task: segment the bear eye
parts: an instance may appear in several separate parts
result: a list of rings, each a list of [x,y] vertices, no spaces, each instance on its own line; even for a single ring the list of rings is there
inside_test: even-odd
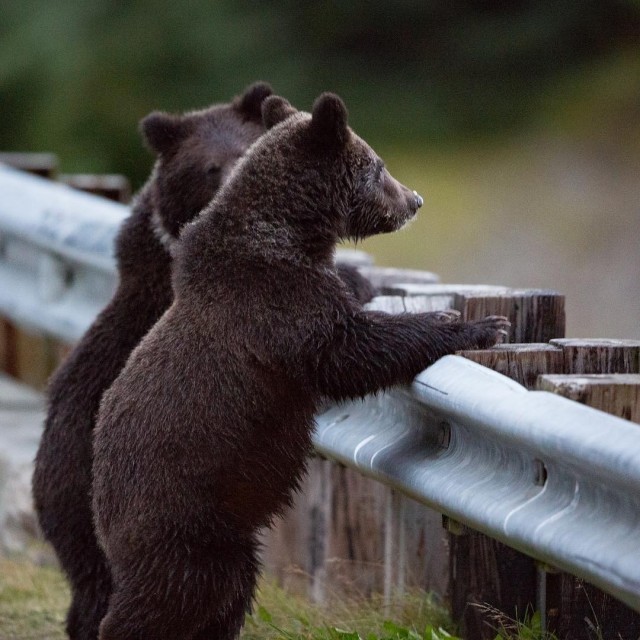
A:
[[[214,177],[218,176],[221,172],[221,167],[217,165],[213,164],[212,164],[207,167],[206,171],[209,176]]]

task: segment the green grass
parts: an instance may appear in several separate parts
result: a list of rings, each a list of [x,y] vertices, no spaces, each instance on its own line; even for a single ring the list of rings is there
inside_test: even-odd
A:
[[[432,595],[419,591],[413,591],[394,598],[386,605],[380,595],[368,599],[334,596],[323,606],[314,605],[306,598],[285,591],[267,579],[263,579],[258,592],[254,613],[247,620],[241,636],[244,640],[460,640],[445,609]],[[51,565],[41,565],[25,557],[6,558],[0,556],[0,640],[65,640],[64,620],[69,598],[69,590],[59,570]],[[542,631],[539,614],[534,613],[526,617],[524,621],[513,620],[494,608],[482,604],[483,615],[495,629],[495,640],[557,640],[556,636]]]
[[[452,624],[445,610],[430,595],[423,592],[411,592],[393,600],[390,605],[385,606],[380,595],[366,600],[361,599],[335,598],[322,607],[309,603],[306,599],[288,594],[269,582],[263,582],[258,595],[256,611],[247,621],[243,634],[244,640],[260,640],[284,638],[292,640],[355,640],[359,638],[368,640],[404,638],[415,640],[423,638],[430,640],[453,637]]]
[[[539,612],[527,612],[523,620],[516,620],[508,616],[496,608],[486,605],[477,605],[479,609],[483,612],[485,618],[497,634],[493,640],[558,640],[556,635],[542,629],[542,622]]]
[[[380,596],[366,600],[360,599],[336,598],[322,607],[314,605],[304,598],[285,592],[267,580],[263,580],[258,593],[254,614],[247,619],[242,635],[243,640],[275,640],[281,638],[301,640],[374,640],[380,639],[439,640],[452,637],[452,625],[445,610],[429,594],[418,592],[405,594],[385,606]],[[65,640],[64,621],[69,599],[69,590],[59,570],[51,566],[41,566],[24,557],[0,558],[0,640]]]
[[[56,568],[49,566],[39,566],[23,559],[0,558],[0,640],[61,640],[65,638],[64,627],[65,613],[69,598],[68,588],[61,574]]]

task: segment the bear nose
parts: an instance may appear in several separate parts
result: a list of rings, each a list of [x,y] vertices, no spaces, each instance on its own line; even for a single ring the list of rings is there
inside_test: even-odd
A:
[[[415,201],[417,208],[421,208],[422,207],[424,202],[422,197],[421,197],[414,189],[413,194],[415,197]]]

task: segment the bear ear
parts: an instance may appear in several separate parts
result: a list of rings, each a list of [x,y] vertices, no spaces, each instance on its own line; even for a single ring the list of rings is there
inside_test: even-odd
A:
[[[234,106],[244,115],[249,119],[260,122],[262,115],[261,109],[262,104],[267,97],[273,94],[273,90],[269,84],[265,82],[256,82],[245,89],[244,93],[234,101]]]
[[[331,93],[323,93],[316,100],[313,105],[310,129],[321,141],[332,146],[335,145],[341,147],[345,145],[349,137],[348,128],[348,113],[345,105],[341,98],[335,94]]]
[[[279,96],[270,96],[262,103],[262,117],[264,125],[267,130],[286,119],[288,117],[296,113],[297,111],[287,100]]]
[[[168,151],[175,145],[181,141],[188,133],[188,127],[182,118],[162,112],[155,111],[144,117],[140,123],[140,130],[149,148],[157,154],[161,154]]]

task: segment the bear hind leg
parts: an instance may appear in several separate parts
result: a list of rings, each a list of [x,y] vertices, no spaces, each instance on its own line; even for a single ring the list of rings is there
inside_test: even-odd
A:
[[[250,613],[255,587],[255,579],[252,584],[247,586],[246,592],[229,604],[223,613],[217,616],[213,622],[195,634],[192,640],[235,640],[239,635],[245,620],[246,615]]]
[[[241,543],[224,544],[211,553],[211,549],[198,548],[194,543],[178,545],[164,554],[158,551],[159,546],[146,556],[146,561],[138,556],[138,562],[128,562],[114,568],[115,588],[110,601],[108,611],[100,626],[99,640],[234,640],[238,635],[253,599],[258,571],[255,542],[246,540]],[[190,548],[190,554],[184,555],[185,548]]]
[[[99,626],[107,611],[112,588],[110,572],[103,562],[85,581],[76,581],[72,583],[72,599],[66,620],[66,629],[70,640],[97,640]]]
[[[162,609],[154,607],[136,606],[134,594],[117,591],[114,595],[108,612],[100,625],[99,640],[180,640],[234,640],[238,637],[254,593],[243,594],[231,603],[211,601],[209,616],[214,615],[213,619],[203,623],[202,611],[195,610],[189,611],[182,608],[179,614],[166,603]],[[225,612],[217,616],[212,612],[218,607]],[[206,595],[201,592],[191,596],[201,598]]]

